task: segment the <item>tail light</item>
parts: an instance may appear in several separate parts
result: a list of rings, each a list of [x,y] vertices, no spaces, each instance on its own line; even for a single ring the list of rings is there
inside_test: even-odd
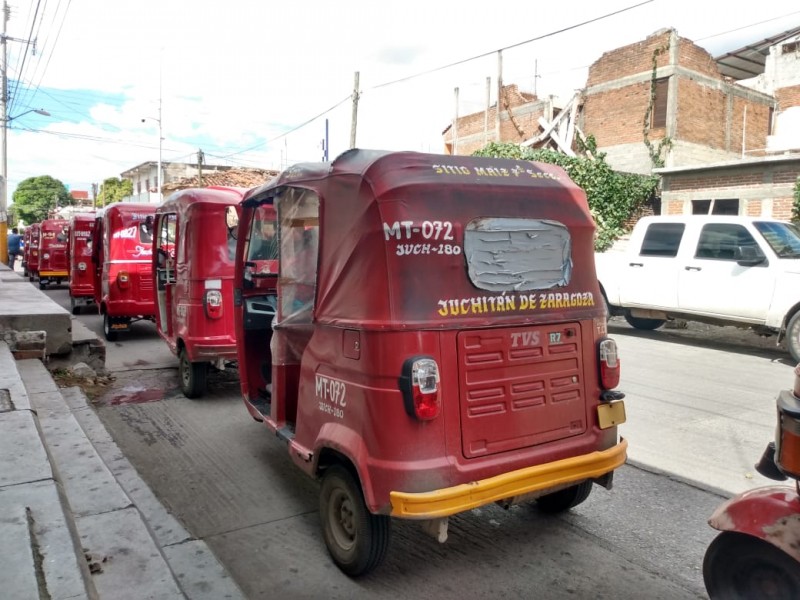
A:
[[[220,290],[206,290],[204,298],[204,305],[205,313],[208,318],[215,319],[221,318],[223,313],[222,294]]]
[[[441,405],[439,391],[439,383],[440,379],[438,365],[434,359],[425,357],[415,357],[405,361],[399,381],[399,386],[403,396],[406,413],[420,420],[431,420],[439,416]]]
[[[606,338],[602,340],[599,345],[600,382],[603,389],[609,390],[614,388],[619,384],[620,376],[620,361],[618,355],[617,346],[614,340]]]
[[[775,463],[785,474],[796,479],[800,479],[800,400],[787,390],[780,393],[777,400],[778,418],[778,425],[775,444]]]
[[[130,277],[128,271],[120,271],[117,276],[117,283],[119,288],[124,290],[130,288]]]

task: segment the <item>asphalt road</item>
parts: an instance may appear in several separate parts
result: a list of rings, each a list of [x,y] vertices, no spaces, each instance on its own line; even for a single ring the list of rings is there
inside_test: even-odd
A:
[[[791,385],[792,364],[786,353],[746,331],[690,325],[687,329],[637,332],[615,318],[609,330],[620,346],[628,420],[620,430],[629,440],[629,464],[618,471],[613,491],[596,487],[587,502],[559,517],[546,516],[525,505],[504,510],[494,505],[451,518],[449,542],[441,545],[421,532],[415,524],[394,520],[393,543],[383,568],[356,581],[343,576],[328,558],[319,530],[316,483],[301,475],[288,458],[285,445],[250,418],[242,406],[235,371],[210,378],[210,395],[200,400],[186,400],[177,389],[176,362],[149,322],[136,323],[133,332],[107,347],[107,364],[116,380],[94,407],[120,447],[158,497],[195,536],[206,541],[250,598],[669,598],[706,598],[701,573],[702,556],[714,534],[706,519],[726,495],[768,483],[751,469],[775,429],[774,399],[779,389]],[[79,316],[93,331],[102,331],[98,315]],[[65,288],[47,291],[57,302],[69,306]]]

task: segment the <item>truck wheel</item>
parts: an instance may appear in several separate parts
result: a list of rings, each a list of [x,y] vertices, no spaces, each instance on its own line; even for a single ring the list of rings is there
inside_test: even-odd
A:
[[[336,465],[327,469],[324,475],[320,492],[320,513],[323,537],[329,552],[335,564],[346,574],[353,577],[366,574],[378,567],[384,560],[390,539],[391,525],[389,516],[371,514],[366,507],[360,487],[352,474],[342,466]]]
[[[626,310],[624,316],[625,320],[633,327],[640,330],[655,330],[662,326],[666,321],[662,319],[639,318],[632,316],[629,310]]]
[[[710,598],[800,598],[800,565],[787,554],[771,544],[755,537],[736,532],[723,532],[713,540],[706,551],[703,563],[703,579]]]
[[[104,336],[107,341],[116,341],[118,338],[118,333],[112,329],[111,324],[112,319],[106,312],[103,316],[103,330]]]
[[[589,496],[593,485],[592,481],[588,480],[577,485],[549,494],[540,497],[535,500],[540,511],[551,514],[563,512],[580,504],[586,500]]]
[[[72,315],[78,315],[80,312],[80,305],[76,304],[74,297],[70,297],[71,311]]]
[[[47,283],[40,280],[39,283],[39,289],[41,290],[45,290],[47,286]]]
[[[786,341],[787,347],[795,363],[800,363],[800,312],[796,312],[789,321],[786,331]]]
[[[204,362],[191,362],[185,348],[180,350],[179,361],[179,376],[182,394],[191,399],[200,397],[204,394],[206,387],[206,382],[207,364]]]

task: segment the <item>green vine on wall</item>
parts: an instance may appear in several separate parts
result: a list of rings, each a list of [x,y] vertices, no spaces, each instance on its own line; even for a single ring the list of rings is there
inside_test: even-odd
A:
[[[796,222],[800,221],[800,177],[798,177],[795,183],[793,193],[792,220]]]
[[[605,153],[598,153],[595,139],[589,135],[584,146],[595,154],[597,158],[572,157],[550,149],[533,149],[510,143],[491,143],[482,149],[475,152],[473,156],[495,157],[544,162],[561,166],[573,181],[586,192],[588,204],[597,227],[596,250],[601,251],[606,249],[627,230],[627,221],[654,195],[658,182],[658,177],[616,172],[605,162]]]
[[[648,105],[644,116],[643,129],[643,141],[648,150],[651,162],[654,168],[659,168],[664,166],[665,162],[662,153],[672,147],[672,139],[668,136],[664,136],[655,147],[649,138],[655,104],[658,61],[659,56],[669,50],[669,44],[666,45],[655,49],[652,56],[652,70],[651,75]]]

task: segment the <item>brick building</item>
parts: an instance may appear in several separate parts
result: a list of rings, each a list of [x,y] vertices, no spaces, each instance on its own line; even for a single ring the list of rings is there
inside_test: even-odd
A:
[[[606,52],[590,66],[586,85],[581,94],[575,129],[594,136],[608,163],[616,170],[645,174],[656,173],[662,177],[662,212],[731,212],[788,218],[791,214],[792,187],[800,172],[800,27],[716,58],[672,29],[659,30],[642,41]],[[542,134],[541,116],[549,121],[561,111],[550,103],[530,96],[508,85],[502,94],[520,98],[522,103],[509,102],[501,113],[500,141],[526,144]],[[496,105],[489,110],[462,117],[443,133],[447,151],[465,155],[484,145],[482,140],[496,141]]]
[[[552,99],[539,99],[536,95],[520,91],[517,85],[502,86],[501,101],[500,139],[504,142],[521,143],[533,136],[539,129],[538,119],[543,116],[550,121],[556,112]],[[485,110],[456,119],[456,126],[450,125],[442,132],[447,154],[468,155],[483,147],[489,142],[497,139],[497,104]]]
[[[583,130],[596,138],[599,149],[607,153],[607,160],[616,170],[647,174],[659,166],[674,167],[734,160],[746,155],[747,149],[764,148],[771,129],[771,121],[775,103],[773,96],[738,84],[723,76],[713,58],[704,50],[689,40],[679,37],[674,30],[666,29],[655,33],[644,40],[606,53],[591,66],[585,90],[582,120]]]
[[[661,214],[726,214],[769,217],[788,220],[792,217],[793,189],[800,172],[800,153],[775,155],[736,161],[686,167],[654,169],[662,177]]]

